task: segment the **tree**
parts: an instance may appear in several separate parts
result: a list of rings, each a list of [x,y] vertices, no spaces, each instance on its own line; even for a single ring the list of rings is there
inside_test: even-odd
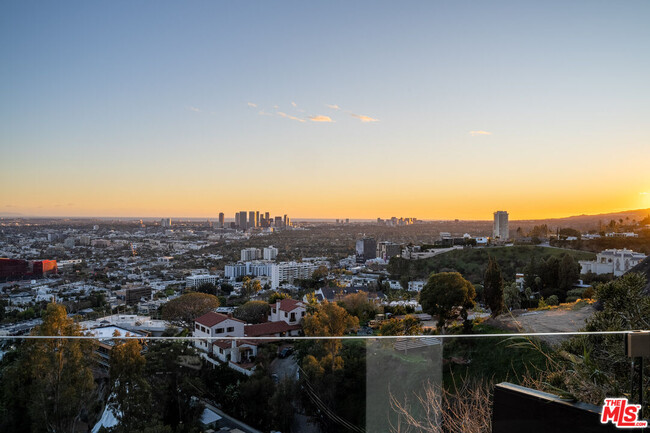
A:
[[[269,300],[269,304],[275,304],[277,300],[288,299],[291,297],[289,294],[275,291],[270,295]]]
[[[248,323],[259,323],[266,322],[271,310],[270,305],[264,301],[249,301],[238,307],[235,311],[234,316],[239,319]]]
[[[162,311],[162,316],[164,320],[168,320],[174,323],[184,326],[190,326],[196,318],[219,307],[219,301],[216,296],[197,292],[190,292],[182,295],[164,304]]]
[[[393,336],[402,335],[418,335],[422,334],[422,325],[416,317],[412,315],[407,315],[405,318],[400,320],[396,319],[392,319],[382,324],[379,330],[380,335],[384,336],[395,335]]]
[[[359,292],[347,295],[343,298],[342,302],[347,312],[357,317],[361,321],[367,321],[375,316],[377,308],[368,298],[367,293],[360,291]]]
[[[325,300],[316,307],[314,311],[307,314],[303,320],[303,330],[305,335],[317,337],[322,336],[340,336],[351,330],[359,328],[359,319],[351,315],[343,308],[334,303],[330,303]],[[312,363],[315,361],[322,366],[326,365],[333,369],[342,368],[342,360],[338,355],[341,345],[341,341],[337,339],[321,340],[321,345],[328,354],[319,361],[308,359],[314,357],[310,355],[305,358],[306,363]]]
[[[420,294],[420,302],[424,312],[438,316],[438,328],[443,332],[448,320],[455,318],[454,311],[459,310],[460,316],[467,322],[467,309],[472,308],[474,304],[475,293],[474,286],[457,272],[432,273]]]
[[[578,279],[580,275],[580,266],[574,259],[571,255],[565,254],[559,264],[558,269],[558,284],[559,288],[566,291],[569,290]]]
[[[484,278],[484,294],[486,303],[491,310],[491,317],[495,318],[502,312],[504,307],[503,300],[503,287],[504,283],[501,270],[496,260],[489,256],[488,263]]]
[[[94,346],[91,340],[63,338],[68,336],[83,336],[80,326],[67,316],[66,308],[61,305],[50,303],[43,314],[43,323],[32,330],[32,336],[58,336],[62,338],[34,339],[24,343],[24,357],[21,362],[22,368],[29,373],[30,380],[28,384],[30,397],[28,409],[31,416],[35,431],[62,432],[74,431],[82,413],[88,406],[90,397],[95,387],[91,368]]]
[[[198,287],[196,291],[198,292],[205,293],[217,296],[218,294],[218,290],[216,285],[211,283],[203,283]]]
[[[505,285],[503,290],[504,302],[506,308],[511,309],[517,309],[521,308],[521,298],[519,289],[516,283],[512,281],[512,283]]]
[[[249,297],[257,293],[263,289],[259,280],[253,280],[248,277],[244,277],[243,281],[242,292],[243,296]]]
[[[117,410],[116,416],[120,423],[118,431],[130,432],[139,428],[143,430],[149,423],[149,415],[151,411],[151,401],[150,386],[143,374],[146,361],[142,353],[142,346],[138,340],[128,339],[117,343],[113,347],[110,354],[110,376],[114,386],[113,391],[115,395],[114,404]]]
[[[316,282],[323,282],[328,275],[329,271],[327,267],[321,265],[314,270],[312,274],[312,279]]]

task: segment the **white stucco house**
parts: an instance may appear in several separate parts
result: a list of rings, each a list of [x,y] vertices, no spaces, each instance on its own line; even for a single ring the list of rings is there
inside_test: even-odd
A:
[[[299,324],[306,313],[306,303],[292,299],[277,300],[275,304],[271,304],[271,312],[268,318],[268,322],[274,322],[283,321],[291,325]]]
[[[611,273],[616,277],[621,276],[646,258],[646,255],[626,249],[608,249],[598,253],[595,261],[580,261],[582,275],[591,272],[597,274],[606,274]]]

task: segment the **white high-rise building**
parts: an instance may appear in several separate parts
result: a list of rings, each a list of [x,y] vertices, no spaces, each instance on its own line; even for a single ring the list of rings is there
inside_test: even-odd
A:
[[[256,248],[247,248],[241,250],[241,261],[248,261],[257,260],[261,258],[261,253],[260,249]]]
[[[509,216],[507,211],[498,211],[494,213],[493,237],[498,240],[505,241],[509,239],[509,225],[508,218]]]
[[[278,254],[278,249],[272,246],[270,246],[263,249],[263,256],[264,260],[275,260]]]

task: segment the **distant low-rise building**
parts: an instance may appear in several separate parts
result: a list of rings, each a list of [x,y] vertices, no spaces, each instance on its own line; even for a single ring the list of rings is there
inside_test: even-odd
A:
[[[204,284],[208,284],[207,283],[216,285],[218,280],[218,275],[202,274],[200,275],[194,275],[186,277],[185,282],[187,288],[197,288]]]
[[[408,286],[408,290],[411,291],[415,291],[419,292],[423,289],[426,282],[424,281],[409,281]]]

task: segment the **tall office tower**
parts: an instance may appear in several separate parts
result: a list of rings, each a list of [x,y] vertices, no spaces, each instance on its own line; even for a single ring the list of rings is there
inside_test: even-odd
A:
[[[255,211],[249,211],[248,218],[248,227],[250,228],[254,228],[255,226]]]
[[[240,211],[239,214],[239,228],[243,230],[246,230],[247,228],[247,216],[246,211]]]
[[[260,213],[261,212],[257,211],[255,213],[255,227],[260,227]]]
[[[235,221],[234,223],[237,228],[240,226],[239,221],[239,212],[236,212],[235,215],[234,219]]]
[[[364,238],[356,241],[356,245],[357,263],[363,263],[367,260],[373,259],[377,257],[377,243],[375,239],[371,238]]]
[[[269,225],[270,227],[270,214],[269,212],[265,212],[264,217],[266,221],[268,227]]]
[[[509,216],[507,211],[498,211],[494,213],[493,237],[500,240],[504,241],[509,239],[509,227],[508,216]]]
[[[219,226],[220,228],[224,228],[225,224],[225,216],[223,212],[220,212],[219,215]]]
[[[287,221],[288,223],[287,219],[288,220],[287,214],[284,214],[283,221],[283,226],[286,227],[288,226]]]
[[[171,218],[163,218],[161,221],[161,226],[164,228],[170,228],[172,227],[172,223]]]
[[[274,227],[279,228],[281,228],[283,223],[283,220],[281,216],[276,216],[275,219],[274,223]]]

